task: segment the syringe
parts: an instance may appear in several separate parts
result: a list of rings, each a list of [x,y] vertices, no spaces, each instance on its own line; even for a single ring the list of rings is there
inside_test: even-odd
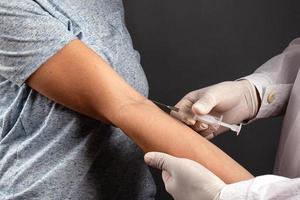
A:
[[[223,120],[223,116],[217,117],[210,115],[194,115],[194,119],[195,121],[199,121],[207,124],[212,127],[214,131],[217,131],[221,125],[222,126],[228,128],[233,131],[237,133],[238,136],[240,132],[242,127],[242,124],[236,125],[229,124],[222,121]],[[166,109],[170,111],[178,112],[182,112],[181,111],[179,108],[167,105],[160,102],[154,101],[152,99],[153,103],[154,103],[160,107]]]
[[[219,128],[221,126],[228,128],[233,131],[237,133],[238,136],[240,132],[242,127],[242,124],[236,125],[226,123],[221,120],[223,120],[223,116],[217,117],[210,115],[195,115],[194,118],[194,120],[202,122],[207,124],[213,127],[213,128],[216,132]]]

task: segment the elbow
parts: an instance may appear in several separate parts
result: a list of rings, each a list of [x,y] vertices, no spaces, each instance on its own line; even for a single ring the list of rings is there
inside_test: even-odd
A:
[[[108,98],[100,103],[98,101],[91,103],[95,106],[93,110],[96,112],[97,119],[107,123],[108,122],[117,126],[118,126],[119,123],[122,123],[127,120],[128,122],[129,115],[132,116],[134,110],[138,111],[139,112],[143,112],[142,110],[138,110],[141,106],[146,105],[150,105],[152,102],[143,96],[138,94],[134,94],[136,95],[114,95],[114,97],[111,96]]]

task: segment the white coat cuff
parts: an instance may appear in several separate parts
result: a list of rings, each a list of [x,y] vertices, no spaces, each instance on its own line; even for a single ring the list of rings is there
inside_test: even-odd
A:
[[[251,179],[251,180],[239,182],[234,184],[230,184],[224,187],[221,192],[220,196],[218,200],[224,200],[237,199],[241,199],[246,200],[247,198],[247,194],[250,188],[254,181],[254,179]]]
[[[257,89],[260,96],[261,101],[261,105],[255,119],[272,117],[275,116],[282,114],[286,107],[290,94],[293,85],[291,84],[277,84],[267,76],[262,73],[255,73],[253,74],[240,79],[242,79],[247,80],[253,84],[256,88]]]
[[[290,179],[278,176],[270,175],[266,175],[264,176],[260,176],[250,180],[227,185],[221,192],[219,199],[220,200],[242,199],[244,200],[261,199],[270,199],[268,193],[272,192],[271,188],[267,186],[271,186],[270,185],[289,180]]]

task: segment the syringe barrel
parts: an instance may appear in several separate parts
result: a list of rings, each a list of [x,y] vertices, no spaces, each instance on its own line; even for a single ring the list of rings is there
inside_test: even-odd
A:
[[[222,122],[223,118],[223,116],[219,117],[217,117],[210,115],[196,115],[194,119],[197,121],[200,121],[207,124],[215,131],[217,131],[220,127],[221,126],[228,128],[233,131],[237,133],[238,136],[240,132],[242,127],[242,124],[237,125],[233,124],[228,124],[224,122]]]
[[[221,117],[217,117],[210,115],[195,115],[194,118],[197,122],[198,121],[208,124],[210,126],[216,131],[218,130],[220,126],[220,122],[222,121],[222,115]]]

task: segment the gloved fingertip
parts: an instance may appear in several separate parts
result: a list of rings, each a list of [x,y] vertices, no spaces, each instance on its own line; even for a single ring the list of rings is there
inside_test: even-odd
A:
[[[187,119],[186,122],[187,125],[192,126],[196,124],[196,120],[195,120],[191,118],[189,119]]]
[[[156,168],[160,170],[164,170],[167,169],[170,163],[174,158],[170,155],[164,153],[158,152],[148,152],[144,157],[144,159],[145,163],[152,167]]]
[[[200,126],[201,129],[204,130],[208,129],[209,127],[207,124],[203,123],[201,123]]]
[[[178,113],[174,111],[171,111],[170,114],[172,117],[178,118]]]
[[[153,165],[154,154],[156,153],[153,152],[149,152],[151,153],[148,153],[144,155],[144,159],[145,163],[151,166]]]
[[[215,136],[213,133],[205,137],[207,140],[212,140]]]

